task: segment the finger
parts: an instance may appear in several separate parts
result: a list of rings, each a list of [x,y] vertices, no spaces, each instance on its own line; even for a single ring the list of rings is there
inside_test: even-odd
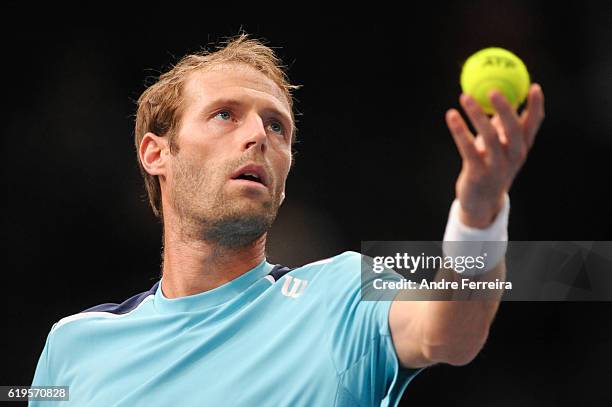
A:
[[[495,114],[491,120],[491,122],[496,131],[501,142],[502,146],[507,147],[508,141],[500,118],[498,114]]]
[[[475,99],[463,93],[460,98],[460,102],[475,128],[483,137],[487,149],[493,162],[498,162],[502,157],[501,145],[496,131],[490,122],[488,117],[482,110],[475,100]]]
[[[539,84],[533,84],[529,90],[527,108],[522,114],[520,119],[523,129],[527,149],[530,149],[533,144],[536,135],[545,116],[544,107],[544,97],[542,89]]]
[[[492,91],[490,94],[490,98],[491,102],[496,109],[498,120],[501,124],[506,141],[508,157],[512,162],[519,162],[524,158],[525,150],[525,141],[523,133],[523,129],[519,121],[519,118],[514,109],[500,91]]]
[[[484,142],[482,135],[478,135],[475,139],[475,147],[479,154],[485,154],[486,150]]]
[[[474,138],[458,111],[454,109],[450,109],[446,113],[445,117],[447,125],[452,135],[461,156],[464,160],[475,163],[479,162],[481,158],[476,149],[474,142]]]

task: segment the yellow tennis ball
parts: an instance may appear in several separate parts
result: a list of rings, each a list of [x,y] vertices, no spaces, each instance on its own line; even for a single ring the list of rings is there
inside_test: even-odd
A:
[[[463,92],[473,97],[487,114],[494,114],[495,110],[488,97],[490,91],[495,89],[501,92],[515,109],[524,101],[527,95],[530,83],[530,78],[526,66],[520,58],[511,52],[502,48],[492,47],[483,49],[470,56],[465,62],[462,69],[460,81]]]

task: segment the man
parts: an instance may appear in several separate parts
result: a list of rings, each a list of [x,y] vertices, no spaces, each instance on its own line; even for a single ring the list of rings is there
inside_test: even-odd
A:
[[[89,406],[157,405],[300,406],[396,405],[408,383],[423,368],[439,362],[462,366],[474,358],[483,345],[499,302],[360,301],[360,254],[348,252],[294,269],[268,264],[265,255],[266,236],[285,197],[285,183],[291,167],[295,129],[290,85],[273,51],[242,34],[214,53],[187,56],[139,97],[134,140],[153,212],[164,221],[162,278],[151,289],[120,304],[103,304],[60,320],[52,327],[36,370],[33,386],[70,386],[70,405]],[[498,113],[491,121],[469,97],[462,96],[461,103],[479,134],[474,137],[456,109],[448,112],[446,120],[464,161],[456,187],[457,196],[446,233],[460,240],[466,233],[502,239],[508,212],[507,191],[525,159],[543,117],[543,94],[536,84],[530,90],[527,111],[519,118],[498,92],[491,96]],[[504,276],[502,261],[486,277]]]

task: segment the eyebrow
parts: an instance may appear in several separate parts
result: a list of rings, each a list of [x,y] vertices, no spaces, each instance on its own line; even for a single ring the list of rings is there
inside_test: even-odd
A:
[[[209,102],[202,108],[201,112],[205,113],[209,111],[212,107],[221,105],[233,107],[237,107],[245,104],[241,100],[234,98],[220,97]],[[279,117],[284,121],[290,126],[290,130],[293,131],[293,122],[290,116],[275,107],[266,107],[262,110],[267,113],[271,113]]]

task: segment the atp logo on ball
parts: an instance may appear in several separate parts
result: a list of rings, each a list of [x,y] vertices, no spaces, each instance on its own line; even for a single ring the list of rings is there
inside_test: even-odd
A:
[[[512,59],[497,55],[486,56],[482,64],[482,68],[491,67],[500,67],[504,68],[513,69],[517,67],[517,65]]]

